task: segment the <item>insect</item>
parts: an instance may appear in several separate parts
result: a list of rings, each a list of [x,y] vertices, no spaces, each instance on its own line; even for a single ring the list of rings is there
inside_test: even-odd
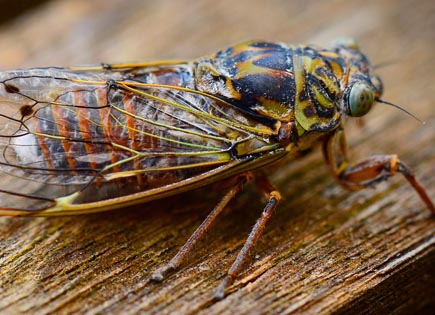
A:
[[[267,222],[281,200],[280,194],[260,171],[253,175],[253,170],[287,156],[291,158],[321,141],[325,158],[336,181],[345,188],[356,190],[372,186],[399,172],[403,174],[430,210],[435,214],[434,204],[406,165],[395,155],[372,156],[354,165],[348,161],[344,127],[344,119],[366,115],[375,102],[382,102],[382,83],[354,41],[341,39],[330,50],[308,45],[293,46],[280,43],[255,41],[239,44],[193,61],[153,62],[138,64],[103,64],[99,66],[68,68],[51,67],[0,72],[0,214],[14,216],[44,216],[91,213],[137,204],[175,194],[220,181],[231,180],[232,184],[221,200],[174,258],[151,275],[153,280],[160,281],[170,271],[178,268],[197,242],[205,233],[218,215],[247,182],[254,181],[268,201],[246,242],[215,294],[215,298],[223,298],[226,288],[237,276],[247,262],[249,252],[255,245]]]

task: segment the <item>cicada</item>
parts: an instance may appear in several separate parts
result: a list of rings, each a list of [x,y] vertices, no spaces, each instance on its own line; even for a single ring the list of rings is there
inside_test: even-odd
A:
[[[136,204],[176,194],[216,182],[227,181],[231,184],[221,200],[174,258],[151,275],[153,280],[162,280],[169,271],[178,268],[218,215],[247,182],[253,181],[268,200],[261,216],[253,228],[244,246],[214,296],[222,299],[226,288],[239,274],[271,215],[281,200],[281,196],[263,173],[252,171],[286,156],[290,160],[317,143],[322,143],[324,156],[336,181],[345,188],[356,190],[373,186],[398,172],[404,175],[429,209],[435,214],[434,204],[407,166],[394,155],[373,156],[355,164],[349,163],[344,132],[344,119],[367,115],[375,102],[381,102],[382,84],[368,60],[353,40],[340,40],[329,49],[308,45],[290,45],[272,42],[252,41],[236,45],[196,60],[134,64],[103,64],[98,66],[67,68],[50,67],[0,72],[0,214],[14,216],[47,216],[92,213]]]

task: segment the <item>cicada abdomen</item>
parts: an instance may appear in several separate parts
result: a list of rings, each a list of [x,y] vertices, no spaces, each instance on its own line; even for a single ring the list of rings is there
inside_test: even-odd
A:
[[[20,209],[44,209],[54,205],[56,199],[76,193],[75,203],[84,203],[115,198],[172,184],[205,172],[230,160],[233,143],[253,138],[248,131],[232,126],[230,114],[235,111],[224,109],[225,104],[192,92],[193,78],[188,66],[143,69],[140,73],[70,71],[56,68],[26,70],[2,73],[0,80],[2,111],[0,126],[0,139],[2,183],[0,198],[3,208]],[[169,88],[168,83],[173,84],[174,89]]]

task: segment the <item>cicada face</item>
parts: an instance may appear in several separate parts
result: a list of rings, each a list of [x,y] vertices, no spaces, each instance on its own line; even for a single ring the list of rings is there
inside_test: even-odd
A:
[[[347,83],[343,89],[343,95],[341,99],[341,106],[342,110],[346,115],[354,117],[360,117],[368,113],[375,101],[380,99],[383,91],[383,85],[379,76],[374,73],[374,69],[370,65],[368,60],[365,55],[361,53],[358,46],[354,40],[346,38],[337,40],[333,49],[337,53],[347,62],[348,68]]]

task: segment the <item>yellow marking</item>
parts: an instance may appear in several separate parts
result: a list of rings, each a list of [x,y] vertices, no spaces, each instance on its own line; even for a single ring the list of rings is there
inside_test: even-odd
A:
[[[231,160],[230,156],[228,154],[228,158],[226,160],[220,159],[216,161],[212,161],[199,163],[190,164],[174,166],[170,167],[152,168],[139,170],[127,171],[120,172],[103,175],[105,179],[110,180],[129,177],[144,173],[156,171],[167,171],[184,169],[191,168],[199,167],[210,166],[223,163]]]
[[[216,161],[205,162],[201,163],[186,165],[176,166],[168,168],[161,168],[142,170],[138,170],[119,172],[111,173],[104,175],[103,174],[104,178],[111,180],[111,179],[118,178],[133,176],[143,173],[151,171],[169,170],[201,166],[207,166],[216,164],[220,164],[231,160],[231,156],[227,151],[223,150],[219,152],[215,152],[211,151],[207,152],[182,152],[174,153],[170,152],[150,153],[149,152],[143,153],[137,151],[131,148],[127,147],[114,143],[113,142],[113,146],[117,148],[122,149],[135,155],[129,157],[106,166],[99,172],[102,174],[105,172],[118,166],[142,157],[159,156],[167,156],[169,153],[173,156],[204,156],[212,154],[211,156],[217,159]]]
[[[300,129],[310,130],[311,123],[307,121],[307,118],[303,112],[304,108],[309,105],[307,101],[301,101],[300,96],[303,92],[306,84],[305,75],[306,72],[304,67],[303,60],[302,56],[298,55],[294,53],[293,56],[293,61],[295,81],[296,90],[295,97],[295,117],[297,122],[298,122],[297,126],[298,134],[301,135],[304,131]]]
[[[126,163],[132,161],[137,158],[138,158],[138,155],[135,155],[128,158],[123,159],[111,164],[104,167],[100,172],[101,174],[111,169]]]
[[[299,137],[303,135],[306,131],[298,122],[296,125],[296,129]]]
[[[294,147],[295,149],[295,144],[291,142],[285,147],[285,149],[287,152],[291,152],[293,149]]]
[[[315,95],[316,100],[324,107],[327,108],[333,108],[335,104],[328,99],[321,93],[319,91],[317,87],[313,87],[313,88]]]
[[[69,67],[68,69],[72,71],[95,71],[108,70],[106,71],[121,69],[137,68],[156,67],[168,66],[181,65],[185,65],[190,62],[187,60],[171,60],[169,61],[154,61],[139,63],[126,63],[112,64],[108,64],[109,68],[107,68],[101,65],[95,66],[89,66]]]
[[[339,63],[338,63],[331,61],[330,62],[330,66],[331,64],[332,71],[336,77],[341,78],[343,77],[343,70]]]
[[[349,164],[345,161],[342,161],[338,166],[336,172],[337,175],[339,175],[343,173],[346,169],[348,165]]]
[[[232,83],[233,80],[230,78],[226,78],[225,86],[229,89],[228,90],[230,93],[234,98],[235,99],[240,100],[242,97],[242,93],[241,93],[234,89],[234,87]]]
[[[301,127],[306,130],[310,130],[315,125],[327,125],[339,119],[340,115],[339,111],[335,110],[333,117],[327,118],[319,117],[318,113],[312,113],[314,114],[307,117],[306,110],[314,111],[309,108],[313,106],[313,103],[308,99],[300,101],[300,95],[303,93],[307,83],[305,78],[307,73],[314,73],[315,67],[322,67],[326,66],[320,61],[314,60],[306,56],[294,54],[293,57],[296,91],[295,100],[295,116],[296,120]],[[317,98],[320,94],[319,102],[329,108],[334,108],[335,104],[324,98],[314,87]],[[303,131],[298,128],[298,133],[302,135]],[[313,88],[312,86],[307,88]]]
[[[321,51],[319,54],[323,56],[332,58],[336,59],[334,58],[338,58],[340,57],[337,53],[330,51]]]
[[[49,138],[59,140],[67,140],[67,138],[63,136],[59,136],[55,135],[46,134],[34,131],[30,131],[30,133],[35,135],[37,136]]]
[[[227,149],[222,149],[218,151],[203,151],[181,152],[169,152],[171,151],[165,152],[140,152],[119,144],[113,143],[112,142],[113,147],[115,147],[136,154],[137,157],[147,157],[168,156],[168,155],[175,156],[197,156],[213,154],[213,155],[221,153],[227,153]]]
[[[264,116],[272,118],[277,120],[286,122],[290,121],[291,117],[292,109],[281,103],[264,97],[259,97],[258,100],[262,105],[255,107],[255,111],[263,115]]]
[[[304,70],[304,74],[307,73],[313,73],[313,71],[314,67],[320,62],[318,60],[314,60],[310,57],[306,56],[298,56],[301,61],[301,65]]]
[[[112,143],[113,147],[129,152],[133,154],[133,156],[129,157],[106,166],[99,173],[103,173],[118,166],[134,160],[135,159],[145,157],[166,156],[170,154],[173,156],[194,156],[209,155],[211,154],[219,160],[222,161],[227,161],[231,160],[229,153],[225,150],[217,151],[191,152],[165,152],[153,153],[147,152],[143,153],[122,145],[114,143]]]
[[[258,74],[265,73],[267,74],[275,72],[278,73],[282,71],[275,70],[268,68],[260,66],[255,65],[254,62],[258,60],[261,60],[271,54],[268,54],[264,53],[251,58],[249,60],[242,62],[237,63],[237,67],[238,71],[235,77],[233,78],[238,79],[239,79],[244,77],[250,74]]]
[[[255,147],[255,143],[249,143],[243,142],[236,146],[237,154],[239,156],[244,156],[250,154],[255,154],[264,152],[268,151],[272,151],[280,147],[280,144],[276,143],[268,145],[262,143],[261,142],[259,146]]]
[[[67,209],[71,204],[72,206],[72,201],[80,195],[80,191],[78,191],[76,192],[71,194],[63,197],[59,197],[55,199],[55,207],[59,209]],[[50,210],[47,210],[47,212],[50,212]]]
[[[213,66],[213,64],[208,61],[201,61],[197,69],[197,77],[199,76],[200,78],[203,74],[204,73],[211,73],[212,75],[219,76],[220,74],[218,70]]]

